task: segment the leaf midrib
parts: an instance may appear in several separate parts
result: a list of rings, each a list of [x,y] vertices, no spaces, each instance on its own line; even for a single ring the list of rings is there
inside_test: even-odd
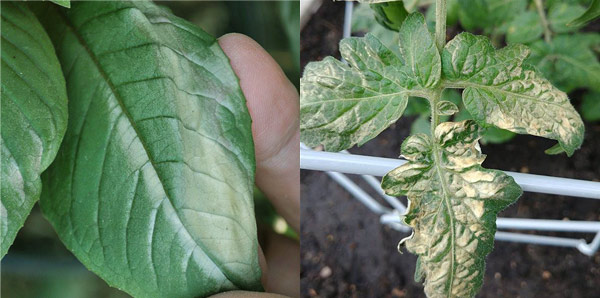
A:
[[[115,99],[119,105],[123,113],[127,118],[136,135],[141,136],[141,135],[138,129],[134,124],[135,123],[132,117],[129,113],[114,85],[102,68],[97,58],[87,45],[87,43],[75,28],[75,27],[64,13],[55,9],[64,22],[66,27],[71,31],[90,58],[103,79],[108,86]],[[178,219],[186,232],[193,241],[195,245],[201,249],[216,267],[218,267],[223,274],[229,281],[233,283],[227,272],[222,268],[222,264],[216,260],[210,251],[199,242],[197,242],[182,221],[169,194],[164,186],[165,184],[163,180],[157,171],[156,164],[145,143],[141,137],[137,137],[142,146],[155,173],[157,178],[161,184],[161,187],[169,203],[173,208]]]
[[[450,283],[448,292],[447,297],[450,298],[452,297],[452,289],[454,276],[455,258],[455,235],[454,216],[450,201],[448,188],[446,180],[443,174],[442,175],[441,162],[440,149],[438,144],[433,139],[432,145],[432,149],[434,160],[434,167],[439,178],[441,183],[443,196],[443,201],[448,211],[450,220],[450,239],[451,251],[450,274]],[[433,135],[432,138],[436,138]]]
[[[475,83],[464,81],[446,81],[441,84],[445,87],[450,88],[463,88],[465,89],[469,87],[474,88],[484,89],[489,91],[501,93],[505,94],[507,96],[522,97],[530,100],[544,104],[553,105],[558,107],[562,109],[561,103],[546,101],[539,100],[538,98],[530,95],[503,90],[496,86],[483,85]]]

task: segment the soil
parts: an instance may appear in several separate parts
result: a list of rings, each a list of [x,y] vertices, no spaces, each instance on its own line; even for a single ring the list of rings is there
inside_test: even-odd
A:
[[[301,179],[302,188],[301,261],[301,287],[303,296],[336,297],[424,297],[422,285],[413,280],[416,257],[409,253],[399,254],[396,249],[399,240],[407,235],[380,224],[378,216],[371,212],[322,172],[302,170]],[[600,252],[589,258],[575,249],[497,241],[493,252],[488,256],[484,284],[478,297],[600,297]],[[483,167],[553,176],[598,181],[600,177],[600,123],[586,123],[585,140],[582,147],[570,159],[566,155],[552,156],[546,155],[542,152],[553,145],[553,141],[530,136],[518,136],[506,144],[481,146],[487,157]],[[528,193],[524,193],[518,202],[501,213],[501,217],[576,220],[600,220],[600,200]],[[301,65],[332,55],[338,58],[337,43],[341,37],[344,3],[324,1],[322,6],[301,33]],[[401,142],[409,133],[409,127],[415,117],[405,117],[362,147],[350,149],[352,153],[384,157],[398,157]],[[568,233],[536,233],[546,235],[581,238],[591,242],[593,235]],[[365,189],[370,188],[355,176],[351,178]],[[578,106],[577,93],[572,95],[574,105]]]

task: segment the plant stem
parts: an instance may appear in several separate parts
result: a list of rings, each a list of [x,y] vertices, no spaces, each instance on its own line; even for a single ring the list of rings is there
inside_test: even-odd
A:
[[[548,21],[546,17],[542,0],[534,0],[537,10],[538,13],[540,17],[542,25],[544,29],[544,38],[546,42],[546,43],[550,43],[551,39],[552,31],[550,30]]]
[[[437,104],[441,98],[442,92],[443,92],[443,88],[439,88],[435,90],[434,91],[428,98],[430,104],[431,114],[431,134],[432,140],[435,144],[434,137],[434,135],[435,129],[438,125],[440,122],[440,118],[437,109]]]
[[[441,52],[445,46],[446,38],[446,13],[447,15],[446,6],[446,0],[436,0],[435,16],[436,21],[435,30],[435,39],[437,48]]]

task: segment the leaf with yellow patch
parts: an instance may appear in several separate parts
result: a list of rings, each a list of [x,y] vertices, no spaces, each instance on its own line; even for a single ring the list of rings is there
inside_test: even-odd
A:
[[[473,35],[469,33],[461,33],[447,44],[442,54],[443,74],[446,80],[443,84],[447,87],[464,88],[463,101],[467,110],[480,125],[487,126],[491,125],[520,134],[529,134],[557,140],[564,151],[570,156],[579,148],[583,140],[584,126],[579,115],[570,103],[566,94],[555,87],[532,68],[522,63],[529,54],[529,49],[523,45],[513,44],[499,50],[494,48],[487,37]]]
[[[417,134],[409,137],[402,143],[402,154],[410,161],[393,170],[383,178],[382,187],[388,195],[399,196],[407,195],[410,204],[403,221],[414,229],[413,234],[400,242],[411,252],[419,255],[415,277],[418,281],[424,277],[425,294],[429,297],[474,297],[481,287],[484,274],[485,258],[493,248],[497,213],[517,200],[522,191],[512,178],[501,171],[486,169],[480,166],[486,156],[480,153],[479,142],[478,125],[472,119],[460,122],[446,122],[436,126],[434,141],[426,134]]]

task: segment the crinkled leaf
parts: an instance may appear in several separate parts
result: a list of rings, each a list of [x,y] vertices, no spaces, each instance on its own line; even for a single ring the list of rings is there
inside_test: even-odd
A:
[[[406,195],[410,202],[407,212],[404,216],[404,222],[413,228],[413,235],[400,241],[409,251],[418,255],[416,280],[424,279],[425,292],[428,297],[474,297],[481,287],[485,270],[485,257],[493,248],[497,213],[518,199],[522,191],[511,177],[498,170],[489,170],[480,166],[486,156],[481,154],[478,143],[477,125],[471,120],[460,122],[448,122],[440,124],[435,131],[435,145],[428,135],[420,134],[410,136],[402,143],[402,153],[409,162],[391,171],[382,179],[382,187],[388,195],[399,196]]]
[[[507,43],[528,43],[534,41],[543,35],[543,29],[539,15],[533,11],[527,11],[522,13],[513,19],[509,24],[507,30],[506,37]]]
[[[567,26],[572,26],[576,27],[578,26],[582,26],[590,22],[599,17],[600,17],[600,0],[592,0],[592,2],[586,11],[576,19],[567,24]]]
[[[561,35],[554,37],[550,44],[541,41],[531,44],[532,55],[527,61],[534,65],[554,84],[564,91],[569,92],[576,88],[590,88],[600,91],[600,63],[596,55],[590,48],[595,44],[594,39],[597,39],[600,35],[596,34],[588,34],[584,35],[577,34],[573,35]]]
[[[436,108],[438,114],[444,116],[449,116],[454,114],[458,112],[458,108],[457,105],[449,101],[442,100],[437,103]]]
[[[481,138],[480,140],[481,144],[485,144],[489,143],[496,144],[503,143],[513,138],[516,134],[510,131],[498,128],[493,126],[490,126],[485,128],[480,128],[480,134]],[[465,110],[463,103],[460,104],[459,112],[453,118],[454,121],[459,121],[468,120],[473,118],[466,108]]]
[[[487,38],[462,32],[446,45],[442,55],[444,75],[451,86],[464,88],[463,99],[465,106],[476,121],[484,126],[491,125],[522,134],[529,134],[557,140],[570,157],[580,146],[583,140],[584,127],[581,118],[570,103],[566,93],[559,90],[529,67],[523,66],[523,60],[529,55],[529,50],[523,45],[512,45],[496,51]]]
[[[35,202],[39,199],[41,188],[40,174],[50,165],[56,155],[67,126],[67,97],[64,78],[50,39],[38,20],[23,2],[1,2],[1,33],[2,37],[1,58],[1,130],[1,179],[0,224],[1,235],[0,242],[0,258],[6,254],[18,231],[23,225]]]
[[[340,53],[351,64],[349,66],[331,57],[327,57],[323,61],[310,63],[306,66],[301,81],[300,100],[301,125],[301,141],[310,146],[324,145],[326,150],[337,151],[349,148],[356,144],[362,144],[377,135],[401,116],[407,104],[407,81],[402,67],[405,63],[372,35],[368,34],[363,38],[348,38],[340,41]]]
[[[196,297],[234,289],[259,290],[261,273],[258,262],[256,228],[252,198],[255,165],[250,117],[237,79],[217,41],[197,27],[148,2],[107,1],[103,2],[75,2],[69,11],[50,7],[44,22],[54,43],[65,74],[69,99],[69,125],[57,159],[43,176],[45,189],[41,201],[42,209],[64,243],[82,263],[112,285],[136,297]]]
[[[586,10],[582,6],[575,4],[562,3],[558,3],[550,8],[548,14],[548,21],[553,32],[558,33],[563,33],[575,31],[582,26],[582,24],[575,26],[567,26],[567,24],[582,14]]]
[[[425,25],[423,15],[413,14],[406,19],[400,31],[401,48],[402,56],[398,56],[386,47],[375,37],[369,34],[362,38],[352,37],[340,41],[340,50],[342,57],[349,62],[349,66],[331,57],[327,57],[323,61],[310,63],[306,66],[301,83],[301,125],[301,140],[310,146],[323,144],[326,150],[337,151],[349,148],[356,144],[360,145],[374,137],[398,119],[406,108],[409,90],[438,84],[440,75],[440,58],[430,34]]]
[[[374,11],[374,15],[377,22],[381,25],[390,30],[399,31],[402,24],[405,19],[408,15],[408,13],[405,8],[403,1],[397,1],[393,2],[378,3],[370,4],[370,8]]]
[[[580,110],[584,119],[588,121],[600,121],[600,92],[596,92],[592,91],[585,94],[583,98]]]

